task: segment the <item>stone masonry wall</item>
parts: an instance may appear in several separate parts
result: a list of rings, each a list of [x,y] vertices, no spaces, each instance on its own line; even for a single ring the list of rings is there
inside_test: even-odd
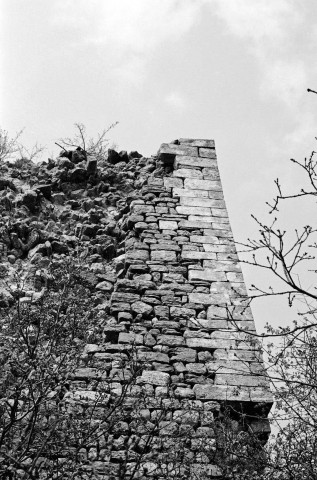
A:
[[[233,406],[235,412],[245,412],[249,428],[265,436],[270,432],[265,418],[272,404],[272,396],[263,368],[260,346],[254,336],[247,334],[256,330],[251,312],[225,205],[213,140],[180,139],[171,144],[162,144],[156,161],[162,166],[162,174],[157,176],[150,175],[137,198],[132,201],[125,219],[125,226],[130,231],[125,241],[124,252],[115,259],[117,278],[110,299],[110,314],[104,330],[104,342],[98,345],[87,345],[84,355],[97,359],[99,368],[104,357],[124,355],[132,351],[144,366],[131,392],[132,397],[142,394],[140,388],[146,391],[148,404],[146,408],[149,422],[157,412],[157,403],[172,396],[176,403],[169,404],[168,431],[165,435],[175,439],[179,422],[191,429],[188,451],[193,455],[191,461],[196,469],[202,463],[210,478],[221,476],[221,472],[201,456],[201,449],[197,448],[197,440],[213,436],[208,429],[227,404]],[[116,468],[126,455],[122,445],[115,440],[107,461]],[[210,417],[190,416],[191,420],[178,421],[185,404],[194,406]],[[80,369],[76,379],[93,378],[97,370],[91,367]],[[132,420],[126,422],[122,432],[127,437],[137,433]],[[120,393],[125,380],[117,375],[113,388]],[[146,470],[149,478],[158,470],[155,458]],[[101,473],[106,465],[96,457]],[[113,376],[117,371],[115,364],[109,374]],[[129,458],[130,469],[136,464]],[[84,396],[85,392],[79,390],[78,395]],[[151,460],[151,451],[146,459]]]
[[[137,152],[111,151],[98,158],[80,149],[61,152],[58,158],[39,164],[23,161],[0,163],[0,315],[6,325],[7,312],[18,303],[38,312],[57,267],[68,262],[76,268],[76,284],[84,286],[89,305],[76,322],[86,327],[87,336],[81,337],[78,350],[68,373],[49,383],[43,412],[61,418],[58,452],[53,453],[51,444],[44,448],[38,463],[43,462],[43,479],[60,478],[82,480],[101,480],[238,478],[224,473],[226,460],[222,426],[227,422],[233,432],[252,431],[262,443],[267,440],[270,430],[267,416],[272,404],[272,396],[264,370],[260,345],[254,335],[255,327],[225,205],[213,140],[180,139],[160,147],[157,156],[145,158]],[[41,323],[34,323],[30,315],[27,327],[40,334]],[[30,461],[38,456],[37,447],[30,452]],[[18,448],[25,448],[20,438],[14,437]],[[49,308],[47,322],[55,317]],[[2,334],[0,342],[5,346],[8,340]],[[9,396],[15,398],[14,381]],[[54,350],[49,360],[55,365]]]

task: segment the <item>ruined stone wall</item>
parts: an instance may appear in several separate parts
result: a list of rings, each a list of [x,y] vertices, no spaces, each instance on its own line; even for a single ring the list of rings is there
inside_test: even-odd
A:
[[[158,152],[157,163],[161,171],[149,176],[143,188],[130,204],[122,226],[129,231],[124,244],[124,251],[115,260],[117,275],[110,301],[110,314],[104,330],[104,342],[98,345],[87,345],[85,353],[91,359],[98,357],[98,368],[102,367],[101,359],[133,353],[142,364],[142,368],[129,394],[132,398],[146,392],[144,408],[150,425],[165,401],[165,417],[160,421],[156,439],[166,439],[160,445],[161,453],[171,448],[170,438],[175,446],[179,438],[187,438],[187,445],[178,447],[188,452],[192,470],[203,478],[201,468],[209,478],[221,476],[221,470],[210,462],[208,455],[203,456],[204,444],[214,436],[213,423],[229,404],[232,408],[238,426],[242,417],[248,428],[267,438],[269,426],[265,418],[272,404],[272,396],[263,369],[260,345],[252,334],[255,328],[226,210],[213,140],[180,139],[171,144],[163,144]],[[152,446],[139,468],[148,478],[158,473],[158,456],[154,452],[156,443],[152,440]],[[109,459],[115,469],[127,457],[122,444],[114,439]],[[108,375],[117,375],[112,387],[119,395],[129,376],[128,370],[122,378],[115,365]],[[118,434],[128,437],[140,433],[130,416]],[[78,380],[96,376],[96,368],[80,369]],[[136,464],[131,454],[127,463],[131,471]],[[179,434],[179,429],[188,427],[187,433]],[[171,456],[165,463],[174,463]],[[100,472],[104,465],[100,462]]]
[[[228,416],[235,431],[244,430],[254,432],[265,442],[270,430],[266,418],[273,401],[263,367],[260,345],[252,334],[255,328],[225,206],[213,140],[180,139],[170,144],[163,144],[157,155],[147,159],[136,153],[109,151],[106,159],[89,158],[83,151],[63,152],[59,158],[38,164],[1,164],[0,195],[0,256],[1,262],[0,307],[8,308],[16,302],[34,304],[44,296],[51,266],[63,264],[68,258],[81,259],[79,279],[90,291],[92,309],[91,315],[98,327],[88,339],[70,383],[62,380],[63,390],[68,389],[62,399],[67,418],[76,419],[82,429],[84,424],[92,434],[76,443],[56,459],[58,466],[68,466],[67,454],[73,448],[75,461],[81,465],[82,479],[112,480],[138,478],[218,478],[222,476],[224,443],[217,438],[217,428]],[[7,286],[16,282],[16,273],[26,282],[10,290]],[[48,391],[51,399],[56,397],[55,385]],[[73,470],[63,475],[72,479]]]

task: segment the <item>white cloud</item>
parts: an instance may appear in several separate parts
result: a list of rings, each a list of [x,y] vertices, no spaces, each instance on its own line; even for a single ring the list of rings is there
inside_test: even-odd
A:
[[[222,21],[228,34],[236,36],[246,43],[247,47],[257,60],[261,74],[261,82],[260,91],[264,97],[272,97],[279,100],[289,107],[296,106],[304,94],[309,75],[307,66],[309,62],[303,61],[295,53],[299,38],[304,34],[302,29],[307,11],[300,0],[125,0],[56,0],[55,4],[55,24],[73,30],[76,34],[77,46],[90,45],[99,46],[109,68],[108,75],[122,82],[141,86],[146,76],[148,64],[151,60],[153,53],[170,42],[177,41],[194,27],[202,15],[209,12],[211,22],[215,15]],[[174,98],[169,100],[170,104],[179,105],[180,101]]]
[[[270,67],[265,71],[264,82],[262,85],[264,95],[270,94],[276,96],[282,100],[288,105],[297,104],[298,102],[306,92],[307,84],[308,81],[306,68],[303,62],[299,60],[274,60],[272,59],[267,67]]]
[[[289,107],[297,106],[299,101],[305,93],[308,77],[307,63],[296,56],[296,43],[303,34],[301,27],[304,20],[304,10],[300,1],[292,0],[210,0],[209,5],[215,7],[217,15],[225,24],[229,32],[248,42],[248,47],[257,60],[262,76],[260,91],[265,96],[271,96],[280,100]]]
[[[201,12],[201,4],[190,0],[90,0],[64,0],[56,2],[54,24],[77,30],[77,46],[84,45],[92,45],[99,46],[106,52],[107,58],[113,68],[111,73],[136,84],[140,83],[145,74],[145,66],[149,57],[154,50],[164,43],[177,40],[192,28]]]
[[[241,37],[246,37],[254,41],[259,42],[268,41],[275,44],[277,40],[283,39],[287,33],[287,29],[292,25],[299,23],[301,16],[300,11],[292,0],[211,0],[211,6],[216,6],[218,16],[224,20],[231,32]]]
[[[181,111],[185,111],[187,104],[188,106],[188,102],[185,98],[180,92],[174,91],[172,92],[171,92],[166,96],[164,100],[167,105],[175,110]]]

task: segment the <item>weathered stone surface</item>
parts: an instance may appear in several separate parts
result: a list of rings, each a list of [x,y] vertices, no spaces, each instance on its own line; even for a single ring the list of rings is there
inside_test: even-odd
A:
[[[22,199],[22,203],[27,206],[30,211],[33,213],[37,205],[37,197],[38,199],[37,193],[33,190],[28,190],[23,194]]]
[[[152,244],[151,246],[151,250],[153,251],[156,250],[175,251],[180,251],[181,249],[177,244],[173,243],[172,242],[168,243],[164,241],[164,242],[156,244]]]
[[[213,159],[190,156],[186,156],[176,155],[174,162],[174,168],[192,166],[190,167],[209,168],[217,167],[217,163],[216,159]]]
[[[220,294],[214,294],[196,293],[193,293],[189,294],[189,302],[194,303],[208,305],[216,304],[217,305],[226,303],[226,301],[223,295],[219,293]]]
[[[164,386],[169,384],[170,380],[170,376],[168,373],[155,371],[149,371],[145,370],[147,371],[143,371],[142,375],[138,381],[138,383],[145,384],[156,385],[160,385]]]
[[[52,185],[50,184],[39,184],[33,186],[33,189],[39,191],[46,199],[50,200],[52,192]]]
[[[268,388],[268,381],[266,377],[261,375],[255,376],[250,373],[245,375],[241,374],[233,373],[235,374],[229,373],[228,374],[222,373],[216,373],[215,380],[215,385],[224,385],[237,386],[260,387],[264,387]]]
[[[223,253],[236,253],[236,249],[235,246],[227,245],[216,245],[209,243],[204,243],[203,246],[204,250],[208,252]],[[230,276],[232,279],[235,278],[235,280],[230,280],[233,281],[241,281],[241,277]]]
[[[122,293],[118,292],[114,292],[111,297],[111,301],[114,302],[129,302],[133,303],[139,301],[140,299],[140,295],[138,294],[127,293],[127,292]]]
[[[169,317],[169,310],[170,310],[168,306],[159,305],[154,307],[156,317]]]
[[[130,344],[143,345],[143,335],[134,333],[134,332],[129,333],[125,332],[120,332],[119,335],[118,342],[121,343],[126,343]]]
[[[164,180],[164,186],[169,189],[170,188],[182,188],[183,186],[183,182],[182,178],[177,178],[174,176],[172,177],[165,177]]]
[[[164,220],[160,220],[159,223],[159,228],[163,230],[177,230],[178,226],[177,222],[175,221]]]
[[[192,146],[208,148],[209,149],[215,149],[215,144],[214,140],[210,139],[197,139],[185,138],[181,138],[178,140],[179,144],[188,144]]]
[[[87,159],[86,169],[88,175],[95,175],[95,174],[97,170],[97,158],[92,156],[89,156]]]
[[[145,250],[140,250],[142,249],[138,250],[128,251],[126,255],[126,261],[139,260],[144,261],[149,260],[149,252]]]
[[[162,250],[159,250],[155,251],[151,251],[151,260],[164,261],[162,262],[173,261],[171,262],[176,261],[176,252],[174,251]]]
[[[257,350],[251,348],[243,350],[236,346],[229,350],[225,348],[220,347],[215,350],[214,355],[214,360],[235,360],[251,362],[263,362],[263,359],[261,351],[259,349]]]
[[[183,206],[178,206],[180,207],[176,207],[176,211],[181,214],[186,215],[193,215],[204,216],[204,215],[208,216],[210,215],[211,217],[211,209],[207,207]]]
[[[152,306],[141,301],[137,301],[137,302],[131,304],[131,310],[135,313],[147,316],[153,311],[153,307]]]
[[[204,157],[213,159],[216,158],[216,153],[214,149],[206,148],[199,148],[199,157]]]
[[[179,228],[191,230],[202,228],[204,228],[208,229],[212,228],[212,223],[210,222],[202,222],[201,220],[197,221],[195,221],[181,220],[179,223]]]
[[[193,169],[180,168],[178,169],[173,171],[173,177],[190,178],[196,178],[203,179],[203,176],[201,170],[192,168]]]
[[[185,179],[184,184],[185,189],[204,190],[210,191],[211,190],[222,190],[222,187],[220,181],[205,180],[193,179]]]
[[[208,350],[212,349],[221,348],[230,348],[230,341],[217,341],[216,339],[204,338],[197,337],[195,338],[187,338],[186,341],[186,346],[190,347],[191,348],[203,348]]]
[[[206,363],[206,367],[209,373],[222,374],[229,374],[238,376],[241,375],[245,375],[252,374],[251,365],[250,363],[237,360],[219,360],[217,361],[213,360]]]
[[[196,147],[185,145],[166,144],[162,144],[160,148],[158,153],[159,159],[165,160],[164,159],[164,154],[181,155],[198,156],[198,148]]]
[[[189,281],[201,280],[208,281],[226,281],[226,274],[223,272],[217,272],[211,269],[206,268],[202,270],[190,269],[189,272],[188,277]]]
[[[191,388],[185,387],[177,387],[175,390],[175,395],[176,399],[177,397],[181,398],[190,399],[195,398],[195,394],[193,390]]]
[[[215,207],[220,208],[224,208],[225,204],[223,200],[217,200],[210,198],[202,197],[198,197],[182,196],[184,197],[180,197],[180,204],[183,205],[193,206],[200,207],[208,207],[210,208]]]
[[[200,189],[180,188],[173,188],[173,196],[176,197],[180,197],[201,198],[209,198],[209,190],[203,189],[205,190]]]
[[[158,470],[152,458],[163,435],[167,443],[186,435],[193,470],[198,478],[219,476],[217,469],[203,456],[202,445],[215,446],[213,421],[221,422],[225,401],[238,402],[251,429],[254,422],[247,416],[255,404],[260,403],[263,412],[269,410],[272,400],[262,362],[261,348],[253,334],[255,329],[251,311],[246,301],[246,292],[225,207],[213,141],[189,139],[182,139],[162,147],[158,157],[145,158],[135,152],[109,152],[108,158],[86,161],[86,151],[66,152],[63,158],[41,165],[32,166],[33,211],[29,212],[21,200],[29,187],[22,183],[26,171],[17,172],[12,182],[3,181],[2,188],[8,188],[15,200],[1,203],[2,217],[7,229],[0,244],[1,263],[9,270],[29,266],[35,281],[20,300],[30,302],[33,296],[41,298],[45,283],[51,280],[43,275],[42,268],[50,272],[50,263],[59,264],[68,261],[69,254],[82,261],[83,272],[77,275],[75,280],[88,289],[92,309],[81,313],[96,343],[87,345],[79,357],[80,365],[70,382],[70,390],[63,398],[72,409],[94,407],[92,421],[97,425],[106,418],[110,392],[117,399],[123,394],[124,418],[110,427],[106,448],[102,439],[82,452],[87,473],[114,478],[119,476],[119,462],[124,466],[132,435],[142,439],[160,421],[161,431],[154,435],[154,448],[147,455],[148,471],[142,470],[135,475],[140,478]],[[0,306],[10,307],[17,299],[14,291],[9,302],[0,297]],[[128,451],[128,468],[135,468],[135,452]],[[12,207],[18,221],[11,226],[7,223]],[[268,427],[255,424],[254,431],[269,433]],[[163,444],[161,464],[169,450]],[[37,232],[36,244],[31,247],[33,230]],[[45,197],[45,185],[55,193]],[[95,389],[104,388],[107,393],[100,396]],[[142,415],[142,421],[128,419]],[[135,402],[139,406],[134,416]],[[19,219],[19,208],[24,214]],[[34,182],[37,170],[39,179]]]
[[[238,401],[255,402],[265,402],[269,403],[269,404],[273,402],[273,397],[271,393],[268,389],[260,387],[248,387],[240,388],[232,386],[204,385],[195,385],[193,389],[195,393],[197,399],[216,400]]]
[[[207,370],[206,366],[201,363],[187,363],[186,367],[189,373],[192,373],[198,375],[204,375],[207,371]]]
[[[103,282],[98,283],[95,288],[98,290],[104,291],[107,292],[111,292],[113,289],[113,284],[107,281],[103,281]]]
[[[154,206],[150,205],[141,205],[137,204],[133,206],[133,213],[140,215],[143,214],[147,213],[151,213],[155,211]]]
[[[196,310],[183,307],[171,307],[170,310],[170,314],[172,318],[175,317],[184,317],[184,318],[193,316],[195,315],[195,311]]]
[[[137,357],[140,361],[153,362],[169,363],[169,357],[167,354],[153,351],[138,351],[137,353]]]
[[[87,177],[87,173],[86,169],[82,168],[76,168],[72,170],[71,170],[69,178],[71,183],[79,183],[85,181]]]
[[[157,343],[160,345],[166,345],[171,347],[175,347],[183,345],[185,345],[185,341],[183,337],[182,336],[170,335],[158,335],[157,339],[158,341]]]
[[[190,362],[195,362],[197,357],[197,352],[193,349],[187,348],[183,348],[179,347],[181,348],[176,348],[172,350],[172,354],[171,361]]]

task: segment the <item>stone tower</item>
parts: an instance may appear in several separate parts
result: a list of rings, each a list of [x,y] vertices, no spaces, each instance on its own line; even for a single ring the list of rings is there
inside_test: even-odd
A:
[[[267,416],[272,404],[272,396],[264,369],[261,353],[225,206],[213,140],[180,139],[161,146],[157,155],[145,159],[137,152],[109,150],[96,158],[79,149],[61,152],[61,156],[38,165],[19,160],[0,164],[0,291],[2,386],[0,428],[7,444],[0,444],[0,471],[8,478],[25,478],[30,471],[32,478],[86,480],[193,480],[245,478],[245,470],[236,477],[235,445],[241,446],[241,438],[251,442],[241,453],[252,451],[252,464],[263,465],[262,448],[270,432]]]
[[[175,477],[175,464],[171,454],[172,447],[181,439],[186,439],[178,449],[188,452],[190,478],[221,478],[221,469],[212,462],[204,450],[206,444],[213,441],[213,421],[221,417],[225,408],[230,407],[237,425],[256,433],[265,441],[270,431],[266,417],[272,404],[272,396],[263,368],[260,346],[253,335],[255,328],[228,218],[217,164],[214,140],[180,139],[172,143],[162,145],[158,153],[156,174],[149,174],[146,182],[130,204],[125,220],[128,231],[124,246],[124,252],[115,259],[117,278],[110,300],[110,314],[112,321],[104,329],[105,343],[98,345],[88,345],[84,354],[101,362],[103,358],[116,358],[133,353],[142,366],[128,394],[132,404],[139,396],[146,427],[136,426],[133,410],[130,418],[120,423],[106,464],[101,458],[96,463],[98,473],[109,472],[118,477],[119,463],[126,459],[126,447],[117,438],[131,438],[136,435],[144,440],[157,419],[158,412],[164,410],[152,439],[151,447],[137,467],[142,479],[158,475],[158,470],[170,465]],[[111,375],[115,375],[112,388],[119,396],[129,374],[113,368]],[[125,464],[130,472],[136,467],[137,461],[132,453]],[[78,398],[86,396],[82,390]],[[167,450],[171,457],[163,457]],[[82,371],[78,378],[85,376]]]

